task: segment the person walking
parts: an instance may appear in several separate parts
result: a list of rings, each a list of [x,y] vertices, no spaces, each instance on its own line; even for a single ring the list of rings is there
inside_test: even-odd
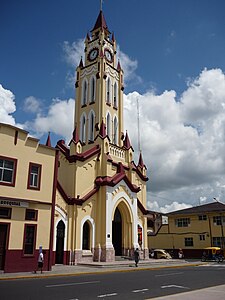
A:
[[[135,266],[138,267],[139,257],[140,259],[139,252],[138,248],[136,248],[136,251],[135,249],[134,254]]]
[[[40,272],[43,273],[43,269],[44,257],[41,245],[39,248],[38,264],[38,266],[37,271],[35,271],[35,274],[38,270],[42,271]]]

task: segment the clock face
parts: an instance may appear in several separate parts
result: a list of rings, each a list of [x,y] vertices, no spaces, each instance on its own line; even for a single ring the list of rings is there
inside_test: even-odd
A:
[[[88,55],[88,60],[92,61],[95,60],[98,55],[98,50],[99,49],[95,48],[91,50]]]
[[[106,59],[110,62],[112,62],[113,55],[112,54],[110,50],[109,49],[105,49],[105,53],[104,51]]]

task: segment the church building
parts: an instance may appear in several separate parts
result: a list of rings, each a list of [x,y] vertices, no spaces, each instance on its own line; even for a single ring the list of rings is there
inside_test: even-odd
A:
[[[76,94],[74,124],[74,129],[71,140],[67,146],[64,140],[58,141],[56,147],[52,147],[49,134],[45,145],[41,144],[38,139],[31,137],[27,131],[8,124],[0,123],[0,272],[11,272],[34,271],[37,266],[37,262],[40,249],[44,251],[44,270],[51,270],[53,264],[66,264],[75,265],[80,263],[101,262],[111,262],[122,256],[128,258],[133,257],[134,249],[139,248],[141,259],[148,259],[146,192],[146,183],[148,179],[141,152],[137,164],[133,160],[134,151],[128,133],[124,131],[123,106],[124,76],[123,69],[117,57],[117,48],[114,34],[110,33],[101,8],[93,28],[84,41],[84,54],[76,70]]]
[[[124,74],[121,64],[117,57],[117,50],[115,36],[110,32],[101,9],[93,28],[87,35],[84,44],[84,54],[76,70],[76,97],[73,136],[68,146],[63,140],[58,141],[56,148],[59,152],[59,161],[55,213],[55,227],[53,249],[54,263],[74,264],[93,261],[110,262],[115,260],[117,256],[132,257],[134,249],[139,248],[142,259],[148,259],[147,229],[146,188],[147,177],[146,169],[140,152],[138,164],[133,161],[134,151],[127,131],[124,132],[123,106]]]

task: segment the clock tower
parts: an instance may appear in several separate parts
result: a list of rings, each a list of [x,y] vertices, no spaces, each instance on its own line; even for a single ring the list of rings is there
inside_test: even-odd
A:
[[[102,10],[101,10],[94,26],[90,34],[88,33],[85,40],[84,62],[82,58],[78,67],[77,66],[76,91],[75,125],[79,133],[81,142],[86,145],[87,145],[93,142],[103,121],[106,127],[106,133],[111,143],[122,147],[121,134],[123,130],[123,71],[120,66],[120,63],[117,61],[116,42],[113,34],[111,34],[107,26]]]
[[[75,83],[76,91],[74,131],[69,146],[62,140],[58,141],[59,159],[58,177],[56,201],[54,250],[56,263],[76,264],[80,262],[100,261],[105,262],[114,261],[117,256],[122,256],[132,257],[135,248],[139,247],[141,258],[148,259],[146,193],[146,183],[148,179],[141,153],[137,165],[133,160],[133,148],[129,139],[128,132],[124,133],[123,124],[123,71],[117,57],[115,36],[109,30],[101,8],[93,29],[87,34],[84,44],[84,54],[76,70],[76,79]]]

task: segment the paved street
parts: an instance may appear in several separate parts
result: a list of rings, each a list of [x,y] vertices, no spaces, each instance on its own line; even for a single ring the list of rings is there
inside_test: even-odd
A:
[[[225,291],[224,287],[213,287],[225,284],[225,279],[224,275],[225,269],[225,264],[218,265],[214,264],[196,266],[168,268],[160,267],[152,269],[137,269],[133,267],[114,271],[100,272],[93,274],[80,274],[76,276],[64,276],[50,277],[46,276],[42,278],[13,280],[0,280],[1,300],[6,300],[47,299],[67,300],[106,299],[149,299],[171,295],[168,297],[158,299],[177,299],[177,296],[181,297],[181,294],[176,296],[177,293],[182,293],[182,299],[201,299],[198,295],[202,295],[205,293],[200,289],[212,287],[214,288],[208,291],[209,296],[204,298],[205,300],[210,299],[225,299]]]

